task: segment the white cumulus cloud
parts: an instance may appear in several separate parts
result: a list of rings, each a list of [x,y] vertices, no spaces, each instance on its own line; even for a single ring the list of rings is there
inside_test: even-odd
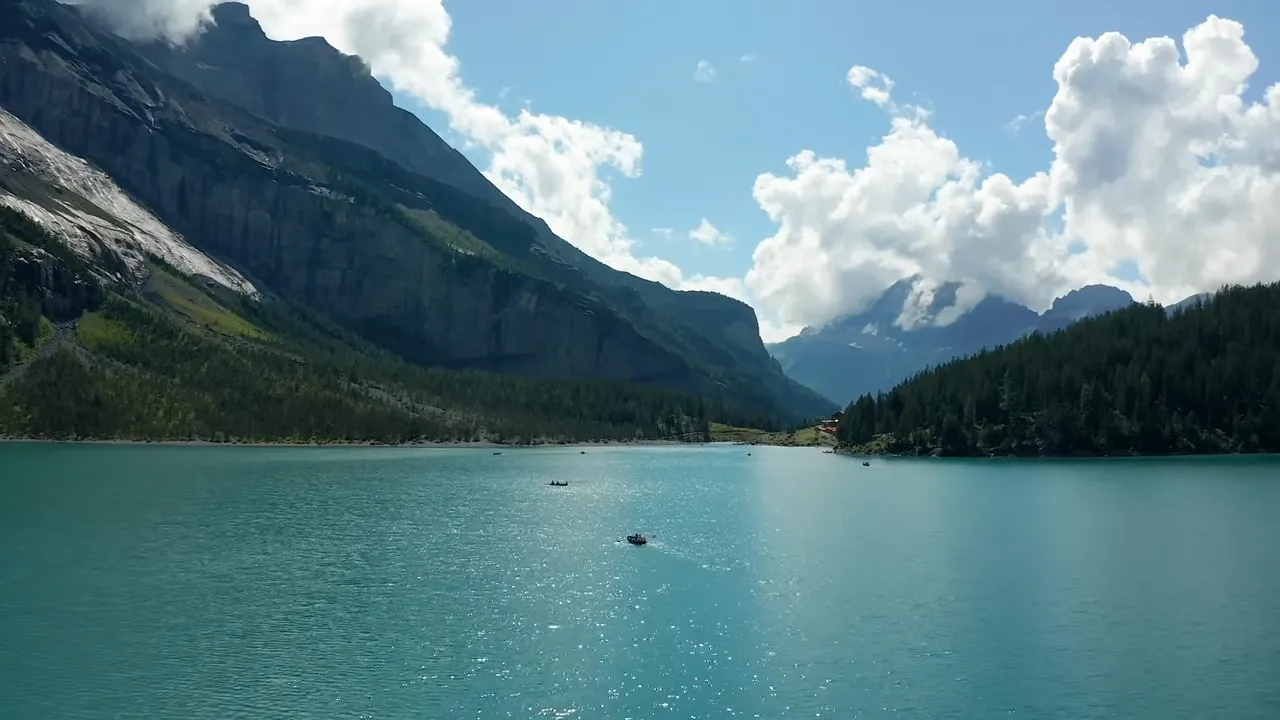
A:
[[[119,34],[130,39],[145,39],[164,37],[176,41],[180,41],[192,35],[210,20],[209,8],[216,3],[206,0],[60,0],[66,4],[82,6],[93,13],[105,16],[110,20]]]
[[[696,66],[693,77],[696,82],[705,83],[709,83],[715,80],[717,72],[713,65],[708,60],[699,60]]]
[[[891,111],[889,130],[858,167],[805,150],[788,159],[789,173],[759,175],[754,186],[754,198],[777,226],[777,232],[758,246],[745,284],[764,311],[786,326],[819,324],[862,308],[890,283],[911,274],[966,283],[966,303],[975,302],[975,287],[1044,309],[1056,295],[1089,282],[1105,282],[1166,303],[1225,284],[1276,280],[1280,266],[1280,85],[1269,87],[1253,103],[1242,97],[1259,64],[1239,23],[1211,16],[1182,36],[1183,55],[1170,37],[1135,42],[1115,32],[1073,41],[1052,70],[1058,90],[1043,119],[1054,157],[1046,169],[1019,181],[1002,174],[984,174],[983,166],[932,127],[925,112],[893,105],[893,80],[870,68],[855,66],[846,79],[866,99]],[[1120,265],[1136,265],[1148,285],[1120,281],[1112,275]]]
[[[696,242],[705,245],[712,245],[729,244],[733,242],[733,237],[723,232],[716,227],[706,218],[702,218],[700,224],[695,228],[689,232],[689,237]]]
[[[891,100],[891,94],[895,83],[887,76],[866,66],[856,65],[849,70],[846,77],[848,84],[860,91],[862,97],[882,107],[887,105]]]

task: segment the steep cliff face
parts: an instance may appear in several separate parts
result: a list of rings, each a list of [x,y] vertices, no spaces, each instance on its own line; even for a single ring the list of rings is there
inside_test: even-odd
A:
[[[100,286],[77,275],[67,262],[40,248],[18,245],[8,238],[0,235],[0,243],[5,245],[0,251],[0,290],[0,299],[22,292],[38,300],[41,314],[55,321],[72,320],[85,309],[94,306],[101,301],[102,293]]]
[[[0,205],[0,388],[18,372],[10,368],[15,362],[31,360],[50,321],[59,324],[76,319],[83,311],[98,307],[104,296],[102,284],[82,257],[55,240],[42,246],[39,241],[45,234],[23,213]],[[52,334],[56,337],[60,331],[54,327]],[[1,415],[4,401],[0,401]]]
[[[279,125],[359,143],[401,163],[405,168],[444,182],[510,211],[519,211],[518,206],[494,187],[468,160],[409,112],[395,106],[391,94],[373,77],[361,58],[342,54],[320,37],[286,42],[271,41],[243,3],[227,2],[212,9],[213,27],[180,47],[161,42],[139,45],[140,52],[162,69],[212,95],[227,100]]]
[[[94,265],[94,271],[105,280],[135,286],[145,280],[149,256],[154,256],[188,274],[256,298],[260,293],[237,271],[197,250],[124,192],[108,175],[58,148],[8,112],[0,108],[0,205],[33,219]]]
[[[460,191],[481,204],[491,223],[501,224],[501,241],[474,229],[503,254],[520,258],[540,274],[577,291],[599,296],[619,311],[644,335],[652,337],[737,389],[773,398],[767,403],[787,407],[792,415],[821,415],[830,403],[784,376],[761,342],[754,312],[744,304],[717,294],[680,292],[605,266],[555,235],[543,221],[526,213],[489,182],[474,166],[413,115],[398,107],[360,59],[342,54],[318,37],[280,43],[267,37],[244,4],[231,2],[213,8],[214,26],[180,48],[161,43],[143,45],[139,51],[164,70],[279,125],[347,140],[369,148],[403,168]],[[375,175],[395,175],[396,170],[383,167]],[[454,199],[436,204],[452,207]]]
[[[18,2],[0,2],[0,105],[61,147],[93,162],[199,246],[230,260],[280,294],[303,301],[417,359],[447,365],[544,376],[616,377],[692,389],[697,383],[684,361],[643,337],[607,306],[572,294],[548,282],[451,249],[401,218],[396,207],[356,198],[333,185],[343,172],[283,142],[270,125],[153,70],[120,40],[88,28],[71,9],[38,0]]]

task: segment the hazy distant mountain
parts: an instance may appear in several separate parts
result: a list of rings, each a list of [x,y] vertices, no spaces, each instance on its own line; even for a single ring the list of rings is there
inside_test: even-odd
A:
[[[1175,304],[1167,306],[1165,309],[1167,313],[1172,314],[1193,307],[1198,304],[1203,302],[1207,302],[1213,299],[1215,293],[1200,293],[1191,296]]]
[[[1051,307],[1040,318],[1036,329],[1042,332],[1052,332],[1063,328],[1079,320],[1132,305],[1136,300],[1127,292],[1113,287],[1101,285],[1091,285],[1071,291],[1066,295],[1055,300]]]
[[[927,308],[917,314],[903,313],[914,292],[918,294],[920,277],[910,277],[893,284],[866,311],[838,319],[820,328],[808,328],[788,341],[768,346],[789,376],[843,405],[865,393],[886,390],[925,368],[1016,340],[1032,331],[1053,332],[1084,318],[1124,307],[1136,302],[1130,294],[1114,287],[1095,285],[1083,287],[1057,299],[1046,313],[1038,314],[1026,307],[995,296],[986,296],[967,312],[952,320],[945,311],[956,303],[959,283],[946,283],[935,290]]]

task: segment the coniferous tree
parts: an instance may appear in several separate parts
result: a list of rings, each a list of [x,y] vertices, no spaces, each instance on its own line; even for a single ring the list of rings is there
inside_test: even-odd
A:
[[[1034,334],[1009,345],[950,362],[913,377],[887,393],[859,398],[850,405],[838,436],[842,449],[909,454],[966,455],[1012,455],[1206,453],[1280,451],[1280,310],[1280,285],[1223,288],[1212,299],[1172,313],[1150,302],[1082,321],[1050,336]]]

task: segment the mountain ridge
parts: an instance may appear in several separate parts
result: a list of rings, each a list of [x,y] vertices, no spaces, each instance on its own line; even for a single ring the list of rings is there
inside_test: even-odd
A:
[[[676,292],[609,269],[612,285],[593,282],[586,271],[540,240],[536,226],[480,197],[408,169],[365,145],[271,122],[169,74],[136,52],[136,46],[84,20],[79,12],[49,0],[0,0],[0,105],[57,146],[96,165],[202,252],[227,261],[264,291],[312,306],[366,337],[419,363],[540,377],[602,377],[641,382],[715,398],[720,405],[768,424],[824,412],[832,404],[785,377],[759,341],[757,320],[751,308],[719,295]],[[309,53],[318,43],[301,44]]]
[[[616,305],[638,310],[641,305],[660,310],[663,325],[684,325],[733,350],[736,360],[753,364],[774,363],[759,337],[758,319],[747,304],[717,293],[709,318],[680,305],[696,291],[680,291],[609,267],[553,233],[545,221],[523,210],[459,153],[412,113],[396,106],[390,93],[373,77],[367,65],[356,56],[346,55],[318,37],[279,42],[268,37],[243,3],[227,1],[212,8],[213,24],[179,47],[160,41],[140,45],[140,52],[158,66],[209,93],[235,103],[276,124],[347,140],[371,149],[400,166],[479,197],[532,228],[531,243],[549,263],[577,274]],[[734,326],[725,326],[720,320],[727,314],[738,314]],[[706,300],[697,300],[697,306],[708,307]],[[751,326],[749,333],[741,330],[743,323]]]
[[[913,376],[882,395],[861,395],[849,405],[838,431],[839,453],[953,456],[1105,456],[1272,453],[1280,448],[1280,316],[1273,311],[1280,299],[1280,283],[1248,286],[1228,286],[1209,297],[1197,296],[1180,307],[1138,303],[1102,315],[1085,318],[1056,333],[1029,335],[1002,347],[952,361]]]
[[[1057,299],[1043,314],[995,295],[985,295],[972,307],[941,325],[936,321],[956,302],[961,283],[949,282],[934,286],[918,274],[895,282],[861,312],[844,316],[817,328],[807,328],[795,337],[768,347],[790,376],[841,404],[863,395],[886,391],[918,372],[935,365],[1009,343],[1032,332],[1053,333],[1083,319],[1126,307],[1136,302],[1128,292],[1107,285],[1090,285],[1078,288]],[[901,322],[914,295],[920,295],[922,286],[934,295],[924,313],[915,313],[915,325],[904,328]]]

